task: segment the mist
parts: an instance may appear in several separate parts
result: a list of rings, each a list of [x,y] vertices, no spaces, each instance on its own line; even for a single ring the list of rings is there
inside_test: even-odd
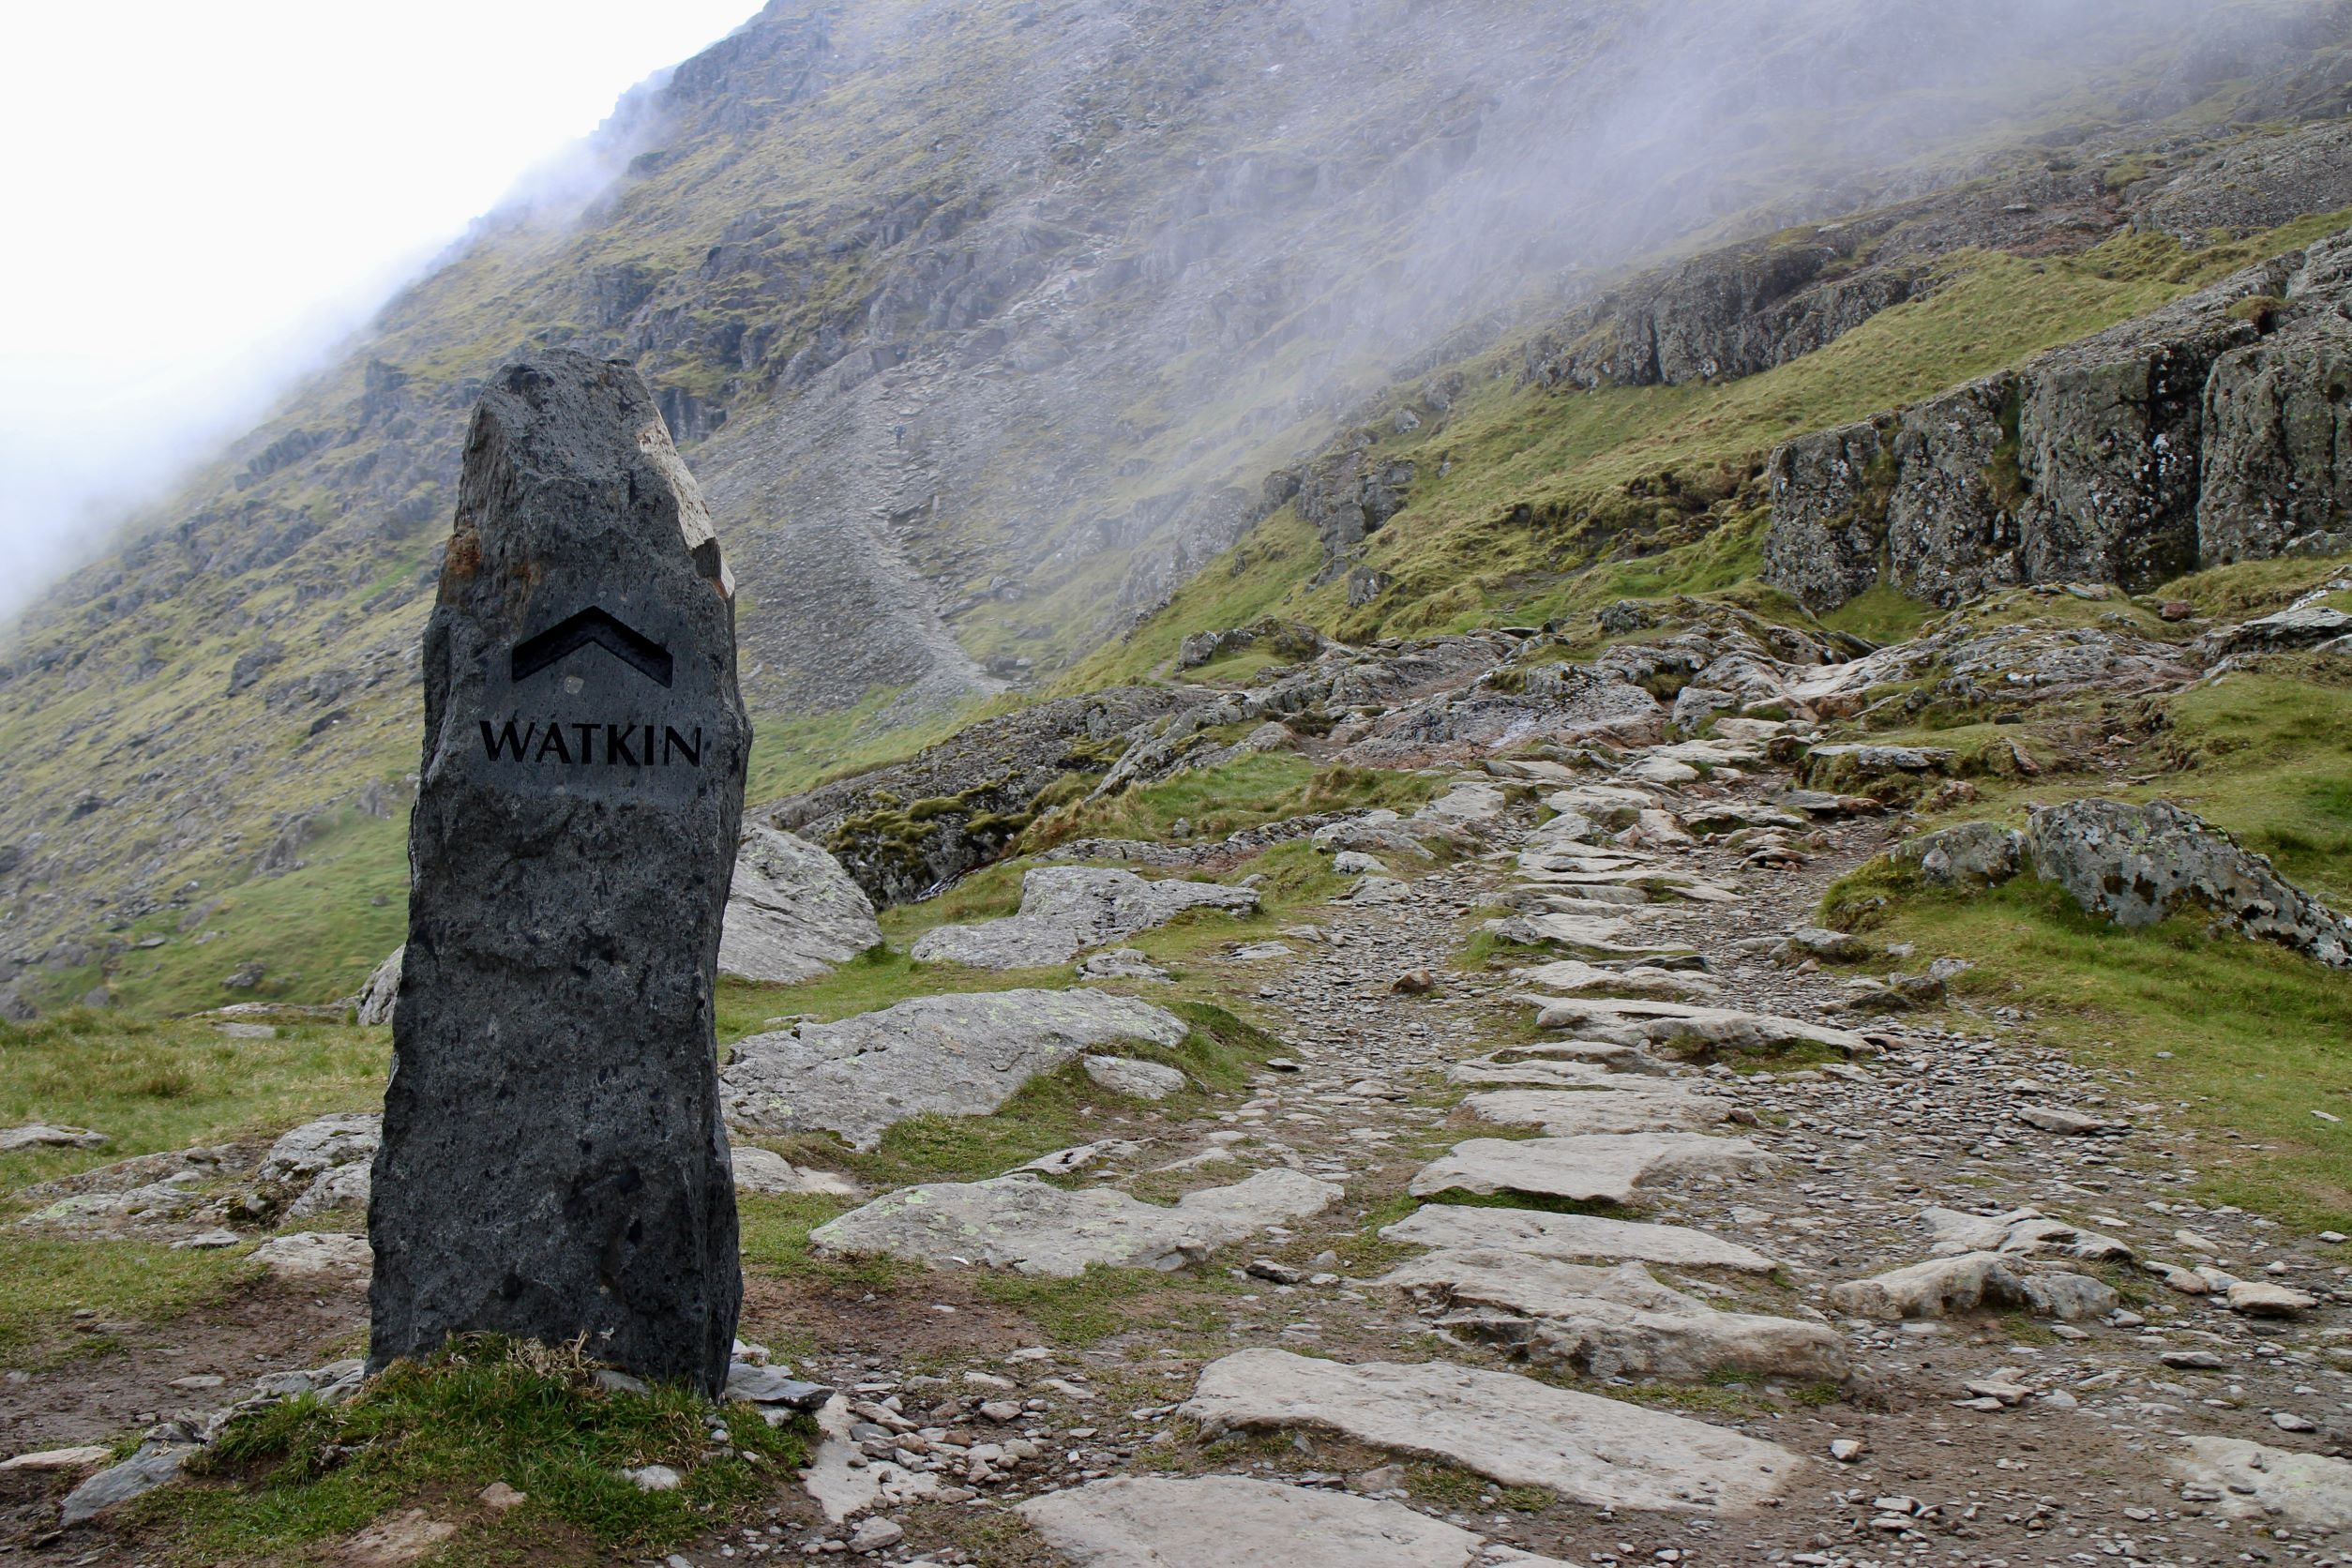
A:
[[[19,66],[0,104],[0,131],[17,150],[11,245],[0,250],[0,285],[16,307],[0,355],[0,460],[11,480],[0,501],[0,618],[18,611],[48,581],[103,547],[128,512],[157,500],[363,328],[376,309],[539,165],[528,200],[580,205],[616,171],[562,149],[607,119],[623,89],[717,38],[743,20],[752,0],[686,0],[655,8],[523,0],[424,0],[393,14],[282,0],[241,0],[207,8],[143,0],[128,5],[17,8],[8,24],[8,55]]]

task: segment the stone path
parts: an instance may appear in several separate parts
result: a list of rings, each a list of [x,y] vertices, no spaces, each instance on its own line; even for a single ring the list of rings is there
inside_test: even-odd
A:
[[[1346,1201],[1277,1218],[1254,1244],[1219,1354],[1191,1336],[1140,1328],[1092,1348],[1041,1346],[907,1380],[880,1365],[819,1369],[858,1383],[854,1410],[893,1417],[838,1437],[825,1459],[941,1478],[925,1509],[1016,1506],[1035,1544],[991,1557],[916,1508],[892,1560],[1207,1568],[1229,1563],[1795,1563],[1806,1568],[2095,1562],[2346,1561],[2352,1409],[2351,1259],[2252,1214],[2193,1204],[2183,1136],[2131,1086],[2034,1046],[2021,1019],[1970,1017],[1967,1030],[1847,1006],[1880,990],[1820,972],[1811,910],[1827,880],[1885,843],[1889,826],[1811,795],[1820,822],[1774,804],[1788,783],[1746,748],[1701,755],[1685,746],[1634,757],[1618,779],[1553,793],[1544,825],[1485,792],[1453,796],[1485,852],[1432,870],[1405,854],[1313,926],[1230,957],[1229,981],[1289,1048],[1242,1105],[1118,1148],[1085,1199],[1126,1214],[1113,1188],[1156,1171],[1227,1185],[1259,1169],[1346,1185]],[[1444,972],[1430,988],[1396,983],[1466,942],[1485,923],[1543,948],[1525,972]],[[1141,1367],[1191,1392],[1157,1405],[1096,1395]],[[2253,1285],[2301,1293],[2269,1318]],[[787,1545],[837,1550],[851,1524]]]

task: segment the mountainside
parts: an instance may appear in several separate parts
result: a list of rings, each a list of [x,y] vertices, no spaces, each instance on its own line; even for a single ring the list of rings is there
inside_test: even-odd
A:
[[[1742,23],[1704,6],[1607,3],[778,4],[623,105],[587,161],[623,172],[587,197],[545,188],[494,216],[385,309],[370,336],[22,622],[0,656],[0,982],[18,1005],[109,996],[151,1007],[343,993],[398,940],[400,825],[416,734],[416,638],[436,576],[464,415],[484,378],[517,351],[569,344],[638,361],[704,487],[742,582],[745,690],[761,726],[753,786],[770,796],[1039,687],[1078,693],[1163,673],[1182,640],[1275,610],[1349,638],[1545,616],[1625,586],[1624,561],[1695,550],[1660,581],[1717,587],[1761,565],[1761,458],[1782,441],[1920,401],[2160,306],[2309,238],[2282,227],[2341,207],[2352,8],[2337,3],[2004,5],[1957,19],[1918,3],[1824,1]],[[1663,272],[1641,267],[1729,239],[1748,243]]]

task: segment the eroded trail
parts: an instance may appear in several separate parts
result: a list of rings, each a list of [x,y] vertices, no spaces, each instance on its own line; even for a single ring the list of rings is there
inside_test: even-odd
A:
[[[2249,1214],[2195,1205],[2194,1145],[2132,1087],[2034,1045],[2030,1024],[1958,1011],[1950,1029],[1903,1010],[1941,992],[1934,954],[1884,955],[1866,983],[1812,961],[1849,944],[1806,927],[1822,886],[1891,836],[1858,802],[1794,795],[1756,746],[1734,740],[1640,753],[1615,779],[1524,777],[1547,809],[1487,778],[1466,779],[1431,809],[1477,834],[1481,851],[1443,867],[1367,838],[1383,862],[1315,925],[1219,960],[1236,994],[1289,1048],[1234,1109],[1080,1156],[1086,1184],[1150,1197],[1306,1178],[1289,1212],[1214,1259],[1236,1283],[1213,1318],[1130,1327],[1091,1345],[1037,1345],[902,1377],[885,1364],[814,1365],[852,1388],[819,1470],[834,1527],[735,1543],[753,1551],[871,1551],[905,1561],[1137,1563],[1786,1562],[2340,1561],[2352,1534],[2352,1466],[2326,1456],[2351,1412],[2341,1254]],[[1456,964],[1498,909],[1522,968]],[[954,1270],[993,1221],[982,1212],[931,1259]]]

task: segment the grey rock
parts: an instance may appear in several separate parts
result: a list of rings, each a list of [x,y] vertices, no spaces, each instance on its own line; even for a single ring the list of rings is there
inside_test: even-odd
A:
[[[188,1456],[196,1451],[193,1445],[149,1441],[143,1444],[131,1457],[86,1480],[67,1496],[61,1507],[60,1526],[68,1528],[90,1519],[106,1509],[137,1499],[178,1478]]]
[[[942,927],[926,934],[912,949],[917,961],[947,961],[997,970],[1042,967],[1066,962],[1083,949],[1106,945],[1166,923],[1188,910],[1206,907],[1237,913],[1256,911],[1259,900],[1254,890],[1176,880],[1149,881],[1123,870],[1047,866],[1030,870],[1024,877],[1021,911],[1011,918],[965,927]]]
[[[345,1113],[321,1118],[282,1135],[272,1146],[256,1171],[257,1195],[264,1204],[297,1217],[344,1207],[366,1208],[369,1192],[369,1168],[380,1146],[383,1118],[376,1113]]]
[[[2034,811],[2026,842],[2041,879],[2057,883],[2088,912],[2105,915],[2126,927],[2148,927],[2185,908],[2209,911],[2221,924],[2248,937],[2276,942],[2334,968],[2352,967],[2352,922],[2279,877],[2268,858],[2241,849],[2229,836],[2178,807],[2161,802],[2141,806],[2087,798]]]
[[[34,1147],[58,1147],[97,1148],[104,1146],[109,1140],[108,1135],[83,1128],[54,1126],[42,1123],[29,1123],[0,1130],[0,1153]]]
[[[872,906],[865,892],[832,855],[793,835],[753,824],[745,831],[728,897],[718,957],[719,973],[757,983],[792,984],[812,979],[880,944],[882,937]]]
[[[1590,1202],[1632,1203],[1637,1188],[1681,1177],[1754,1174],[1769,1168],[1772,1158],[1746,1139],[1668,1132],[1547,1137],[1526,1140],[1473,1139],[1460,1144],[1413,1176],[1409,1190],[1418,1198],[1458,1190],[1480,1195],[1516,1193]]]
[[[736,1144],[729,1151],[737,1192],[771,1196],[820,1195],[855,1198],[863,1196],[860,1186],[837,1173],[793,1165],[773,1152],[751,1145]]]
[[[2116,1290],[2095,1278],[2069,1273],[2037,1273],[2013,1257],[1985,1251],[1934,1259],[1863,1280],[1833,1285],[1828,1296],[1833,1309],[1848,1316],[1888,1320],[1932,1319],[1982,1310],[2021,1309],[2067,1321],[2103,1316],[2120,1304]]]
[[[2352,1531],[2352,1463],[2341,1458],[2281,1449],[2245,1440],[2212,1435],[2185,1438],[2171,1466],[2184,1482],[2209,1488],[2214,1495],[2209,1504],[2229,1517],[2285,1522],[2297,1528],[2324,1532]]]
[[[1937,886],[1978,887],[2001,884],[2016,876],[2024,865],[2025,840],[2021,833],[1988,822],[1967,822],[1903,841],[1890,852],[1896,865],[1913,867],[1923,881]]]
[[[1536,1365],[1568,1365],[1594,1378],[1652,1377],[1693,1382],[1724,1372],[1842,1382],[1850,1372],[1842,1337],[1824,1325],[1792,1319],[1723,1312],[1659,1283],[1636,1262],[1601,1269],[1505,1250],[1442,1250],[1403,1264],[1378,1281],[1421,1300],[1452,1308],[1486,1308],[1508,1316],[1476,1336],[1498,1340]]]
[[[1342,1196],[1343,1188],[1285,1168],[1262,1171],[1235,1185],[1193,1192],[1169,1208],[1142,1203],[1120,1192],[1098,1188],[1072,1192],[1022,1173],[973,1184],[942,1184],[901,1189],[818,1228],[810,1236],[816,1251],[828,1256],[879,1254],[942,1266],[983,1266],[1057,1277],[1076,1277],[1093,1265],[1173,1270],[1264,1230],[1320,1213]]]
[[[249,1256],[252,1260],[265,1265],[273,1275],[290,1279],[303,1279],[322,1274],[345,1272],[365,1273],[373,1268],[373,1253],[366,1237],[330,1232],[304,1232],[275,1237],[259,1244]]]
[[[729,1120],[733,1124],[772,1132],[832,1131],[861,1150],[874,1147],[889,1125],[921,1114],[970,1116],[989,1114],[1033,1078],[1058,1069],[1086,1054],[1132,1040],[1171,1048],[1184,1042],[1189,1026],[1170,1013],[1130,999],[1082,989],[1072,991],[1028,990],[913,999],[880,1012],[744,1039],[720,1078]]]
[[[1083,980],[1125,979],[1150,981],[1166,981],[1171,978],[1168,972],[1152,963],[1147,955],[1133,949],[1119,949],[1087,955],[1078,965],[1078,977]]]
[[[734,1202],[718,1108],[713,994],[728,884],[736,858],[750,729],[736,685],[732,583],[701,499],[641,379],[627,366],[561,351],[500,370],[475,411],[441,592],[424,639],[426,738],[410,837],[414,878],[382,1145],[373,1168],[370,1366],[430,1351],[452,1334],[489,1330],[559,1344],[585,1333],[611,1364],[716,1393],[724,1381],[741,1296]]]
[[[1346,1364],[1269,1349],[1250,1349],[1210,1364],[1183,1410],[1213,1436],[1233,1430],[1300,1429],[1325,1431],[1392,1452],[1455,1463],[1505,1485],[1548,1487],[1564,1499],[1594,1506],[1663,1511],[1744,1512],[1780,1495],[1802,1475],[1805,1463],[1787,1450],[1721,1427],[1604,1397],[1555,1388],[1530,1379],[1444,1363]]]
[[[1188,1082],[1184,1073],[1161,1063],[1116,1056],[1090,1055],[1083,1062],[1088,1078],[1103,1090],[1135,1099],[1156,1103],[1183,1091]]]
[[[1272,1568],[1561,1568],[1556,1560],[1515,1551],[1490,1558],[1483,1538],[1394,1501],[1231,1476],[1183,1478],[1120,1477],[1030,1499],[1016,1509],[1050,1547],[1079,1568],[1217,1568],[1243,1562]]]
[[[367,983],[352,1001],[357,1025],[369,1027],[386,1026],[393,1021],[400,983],[404,947],[395,949],[371,973]]]
[[[2197,654],[2209,662],[2238,655],[2285,652],[2319,646],[2352,635],[2352,615],[2325,606],[2305,606],[2224,628],[2198,640]]]
[[[1568,1030],[1603,1042],[1649,1046],[1665,1052],[1686,1055],[1713,1050],[1768,1051],[1793,1044],[1827,1046],[1850,1057],[1874,1054],[1877,1048],[1862,1033],[1787,1018],[1732,1009],[1652,1001],[1536,997],[1539,1028]]]
[[[724,1399],[811,1411],[821,1409],[836,1391],[828,1386],[792,1378],[788,1368],[736,1362],[731,1364],[723,1394]]]
[[[1767,1274],[1785,1266],[1780,1260],[1706,1231],[1681,1227],[1637,1223],[1593,1215],[1553,1214],[1541,1211],[1439,1204],[1424,1207],[1380,1232],[1384,1240],[1440,1249],[1478,1252],[1505,1251],[1531,1259],[1576,1261],[1625,1259],[1682,1267],[1721,1268]]]

